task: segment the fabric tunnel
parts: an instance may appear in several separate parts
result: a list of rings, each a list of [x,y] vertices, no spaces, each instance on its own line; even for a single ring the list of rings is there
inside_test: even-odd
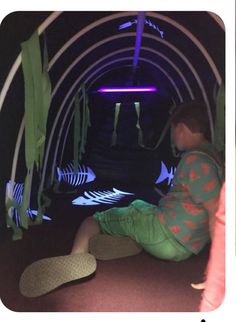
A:
[[[0,224],[0,244],[7,243],[14,254],[20,254],[23,247],[28,250],[19,267],[27,262],[30,251],[36,254],[41,242],[49,245],[40,256],[68,250],[76,229],[85,217],[111,207],[124,206],[138,198],[157,204],[160,198],[170,189],[175,171],[180,159],[173,145],[169,119],[181,103],[197,99],[205,103],[210,131],[206,134],[224,159],[225,149],[225,33],[223,20],[214,13],[205,11],[152,11],[148,12],[126,11],[105,11],[23,12],[18,11],[7,15],[1,23],[0,84],[0,149],[2,154],[0,172],[1,181]],[[198,311],[200,293],[191,294],[191,289],[185,292],[189,299],[185,305],[179,304],[172,299],[173,307],[166,308],[163,302],[155,310],[151,303],[147,310],[166,311]],[[1,294],[6,306],[18,311],[32,311],[57,310],[49,305],[36,303],[28,307],[27,300],[14,303],[10,290],[6,293]],[[201,256],[198,276],[204,271],[208,257],[208,249]],[[55,230],[57,241],[64,235],[64,241],[50,242]],[[68,303],[59,310],[77,310]],[[116,305],[106,310],[120,311]],[[186,263],[184,269],[191,269],[191,262]],[[81,311],[86,311],[89,307],[82,307]],[[106,311],[105,303],[100,310]],[[193,259],[192,265],[197,263],[197,259]],[[139,311],[135,305],[131,310]],[[91,310],[99,310],[96,305]],[[172,268],[178,270],[176,263]],[[123,311],[128,310],[124,304]],[[141,304],[141,310],[146,310]]]

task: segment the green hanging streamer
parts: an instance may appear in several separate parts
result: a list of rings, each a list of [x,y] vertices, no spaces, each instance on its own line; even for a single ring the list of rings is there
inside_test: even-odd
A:
[[[138,144],[143,147],[143,134],[140,124],[140,103],[138,102],[133,103],[135,104],[135,107],[137,115],[137,120],[136,127],[138,130]]]
[[[51,84],[48,71],[48,53],[46,39],[46,35],[44,32],[44,43],[43,68],[41,80],[42,82],[42,107],[40,112],[39,110],[39,114],[41,111],[42,117],[41,121],[40,119],[38,125],[39,127],[40,137],[39,141],[40,147],[39,155],[40,154],[39,158],[40,162],[40,169],[42,168],[44,156],[45,146],[46,136],[47,124],[48,114],[51,102]]]
[[[42,67],[39,39],[37,32],[35,32],[30,39],[21,44],[22,50],[22,65],[24,77],[25,93],[25,124],[26,162],[27,168],[31,167],[32,163],[35,162],[38,170],[41,169],[43,161],[45,140],[46,136],[46,128],[47,120],[51,97],[51,86],[49,76],[47,70],[48,67],[46,43],[44,41],[44,63]]]
[[[121,103],[116,103],[115,108],[114,126],[113,134],[112,135],[112,139],[111,146],[115,146],[117,141],[117,127],[119,116]]]
[[[48,208],[49,207],[51,203],[51,199],[47,196],[46,196],[44,192],[40,192],[42,193],[38,193],[38,211],[36,219],[34,223],[35,224],[41,224],[43,220],[43,215],[45,212],[46,208]]]
[[[16,225],[12,218],[8,215],[8,212],[11,207],[16,208],[20,213],[20,205],[14,200],[12,200],[8,199],[6,205],[6,214],[7,212],[6,220],[7,226],[12,228],[13,232],[13,240],[18,240],[22,239],[22,230],[18,227]]]
[[[32,39],[29,39],[30,43],[26,42],[21,44],[22,50],[22,65],[24,77],[25,95],[25,159],[28,170],[32,165],[36,159],[36,127],[36,122],[35,117],[36,119],[35,110],[35,84],[33,75],[34,73],[32,65],[32,54],[29,47],[35,47],[33,42],[32,44]]]
[[[24,186],[23,198],[21,208],[19,213],[20,215],[20,222],[22,227],[26,229],[28,229],[29,222],[29,218],[26,213],[26,212],[29,207],[28,202],[29,204],[29,199],[31,178],[33,167],[27,171],[27,174],[25,179]]]
[[[75,97],[75,104],[74,123],[74,173],[76,173],[78,172],[78,168],[80,156],[79,151],[79,146],[81,138],[80,133],[80,110],[79,97],[78,92]]]
[[[82,123],[81,139],[80,152],[80,156],[85,153],[85,149],[86,133],[86,96],[85,87],[86,86],[82,85],[83,104]]]
[[[24,80],[25,106],[25,159],[27,170],[27,174],[25,179],[23,199],[20,211],[19,209],[21,225],[23,228],[27,229],[29,224],[29,219],[26,212],[29,207],[30,199],[29,197],[34,165],[35,164],[40,175],[43,162],[46,136],[46,129],[48,113],[51,99],[51,85],[48,73],[48,57],[45,37],[44,39],[43,62],[43,66],[42,66],[40,45],[37,30],[29,39],[21,44],[22,52],[22,65]],[[10,226],[14,229],[13,225],[10,219]],[[42,204],[38,204],[39,209],[42,208]],[[42,194],[39,190],[38,195]]]
[[[86,96],[86,115],[87,123],[87,127],[91,127],[91,120],[90,116],[89,103],[89,99],[87,94]]]
[[[81,88],[82,92],[83,101],[82,114],[82,122],[80,122],[80,124],[82,123],[81,130],[80,130],[81,132],[79,148],[79,160],[81,160],[82,154],[86,153],[85,152],[85,146],[87,141],[88,127],[91,126],[90,115],[89,107],[88,102],[88,97],[86,93],[85,87],[84,83]]]
[[[88,131],[88,127],[90,127],[91,126],[90,115],[89,107],[88,102],[88,97],[86,93],[85,94],[85,119],[84,123],[85,121],[84,132],[84,152],[85,150],[85,146],[87,142]]]
[[[218,151],[224,154],[225,148],[225,89],[223,83],[219,88],[217,95],[216,104],[216,115],[215,119],[214,138],[214,144]]]

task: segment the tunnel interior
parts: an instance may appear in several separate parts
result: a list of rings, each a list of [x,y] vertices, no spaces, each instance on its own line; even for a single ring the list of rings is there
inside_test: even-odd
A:
[[[1,157],[0,178],[0,238],[9,240],[10,252],[23,254],[16,267],[16,276],[28,261],[68,250],[75,231],[85,217],[114,206],[126,206],[135,199],[142,199],[157,205],[159,200],[170,188],[175,171],[180,159],[180,154],[173,145],[169,121],[172,113],[183,103],[195,100],[202,102],[207,110],[209,129],[207,137],[224,157],[225,105],[224,91],[225,77],[225,33],[224,24],[220,17],[213,12],[201,11],[129,11],[74,11],[54,12],[18,11],[10,14],[3,19],[0,29],[1,50],[0,55],[0,145]],[[15,310],[28,311],[28,303],[21,300],[14,302],[15,297],[6,291],[4,303]],[[198,268],[198,275],[203,271],[207,253],[203,253],[200,265],[196,259],[183,264],[182,268],[192,273],[191,264]],[[200,299],[185,289],[187,311],[194,309],[189,299],[196,301]],[[35,302],[30,310],[48,310],[52,308],[42,300],[42,308]],[[59,309],[69,310],[65,301]],[[155,302],[155,310],[165,310],[161,303],[157,309]],[[160,267],[166,270],[165,262],[159,262]],[[179,270],[174,263],[170,269]],[[13,283],[12,276],[6,284]],[[147,262],[152,259],[142,256]],[[152,306],[143,308],[153,310]],[[160,292],[166,292],[164,286]],[[12,244],[12,239],[19,241]],[[178,303],[174,310],[179,310]]]
[[[181,103],[197,99],[202,101],[206,106],[209,118],[209,140],[215,141],[215,125],[217,121],[217,101],[220,90],[224,85],[224,25],[220,17],[211,12],[170,12],[15,12],[5,17],[1,25],[1,35],[3,46],[1,50],[1,137],[1,150],[4,154],[1,170],[2,183],[1,187],[3,199],[1,203],[1,228],[6,226],[4,195],[6,201],[14,199],[14,187],[18,189],[18,200],[24,190],[23,185],[27,171],[26,153],[27,145],[24,114],[26,95],[33,96],[27,88],[22,61],[22,43],[26,43],[34,33],[38,38],[41,64],[47,64],[46,71],[50,81],[50,100],[47,113],[44,137],[44,153],[39,170],[33,166],[27,200],[27,209],[38,207],[38,194],[60,186],[61,191],[67,192],[74,189],[66,176],[58,174],[68,171],[76,175],[74,162],[75,154],[79,154],[77,162],[87,171],[91,170],[97,181],[109,186],[126,184],[155,187],[164,193],[168,191],[175,168],[179,160],[178,156],[172,146],[168,120],[172,111]],[[142,88],[155,88],[155,92],[99,92],[100,88]],[[19,212],[8,206],[8,219]],[[86,188],[88,184],[84,186],[77,179],[77,189]],[[160,196],[156,195],[157,203]]]

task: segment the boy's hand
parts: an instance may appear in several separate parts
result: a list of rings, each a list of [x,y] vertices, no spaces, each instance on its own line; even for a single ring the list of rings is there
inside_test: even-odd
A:
[[[205,282],[201,282],[203,283],[196,283],[198,284],[191,283],[192,288],[196,289],[197,290],[204,290],[205,288]]]

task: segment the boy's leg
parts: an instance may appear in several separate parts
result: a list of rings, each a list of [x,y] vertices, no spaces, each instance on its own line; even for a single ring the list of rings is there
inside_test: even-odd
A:
[[[101,232],[98,224],[94,218],[92,217],[88,217],[83,221],[78,230],[76,234],[71,252],[71,254],[82,253],[88,253],[89,251],[89,239]]]
[[[47,293],[65,283],[86,277],[94,273],[96,269],[96,260],[94,256],[88,253],[88,243],[90,238],[100,232],[99,227],[93,217],[88,217],[79,228],[75,238],[73,247],[70,255],[60,256],[42,259],[37,261],[26,267],[20,278],[20,290],[23,295],[27,297],[36,297]]]
[[[101,231],[97,222],[93,217],[87,217],[83,222],[77,231],[71,252],[71,254],[86,253],[90,252],[95,258],[105,260],[123,257],[135,255],[142,251],[142,247],[135,242],[135,241],[128,237],[113,236],[105,234],[101,234]]]

